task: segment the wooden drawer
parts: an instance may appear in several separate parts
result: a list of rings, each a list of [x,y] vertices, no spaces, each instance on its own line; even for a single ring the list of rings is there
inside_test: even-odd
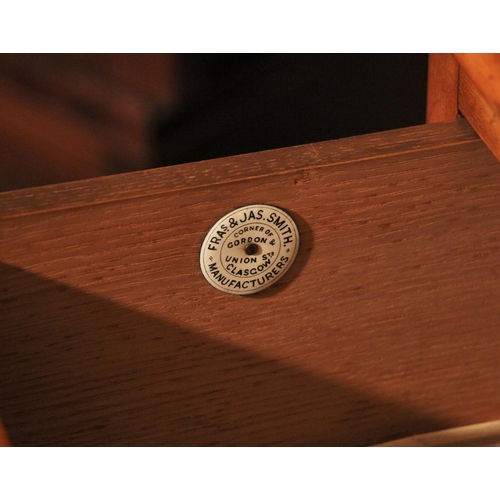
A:
[[[455,120],[459,113],[465,117],[499,160],[500,158],[500,54],[472,54],[431,54],[429,58],[428,90],[427,101],[427,123]]]
[[[499,419],[500,233],[500,164],[464,119],[450,122],[166,168],[9,192],[0,194],[1,234],[1,287],[0,412],[14,445],[369,445],[426,432]],[[203,278],[198,263],[200,246],[207,231],[217,219],[234,208],[253,203],[274,204],[293,215],[302,240],[297,260],[283,279],[259,295],[233,296],[215,290]]]

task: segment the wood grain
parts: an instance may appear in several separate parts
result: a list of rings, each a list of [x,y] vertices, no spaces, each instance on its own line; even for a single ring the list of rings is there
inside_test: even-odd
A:
[[[496,157],[500,160],[500,107],[498,103],[492,103],[475,84],[465,71],[460,70],[459,105],[461,111]],[[498,83],[500,84],[500,74]]]
[[[16,191],[0,194],[0,213],[2,217],[16,217],[40,212],[64,210],[85,206],[110,203],[127,199],[166,195],[172,192],[253,180],[263,182],[267,178],[289,174],[299,175],[298,185],[302,185],[301,177],[307,176],[307,171],[334,165],[354,164],[362,160],[374,160],[399,156],[404,153],[424,152],[438,148],[456,145],[481,145],[480,139],[465,122],[449,123],[444,134],[442,124],[395,130],[390,133],[390,142],[385,134],[371,134],[334,141],[330,141],[261,152],[257,154],[249,154],[163,168],[116,175],[106,177]]]
[[[499,338],[500,260],[500,171],[498,162],[464,119],[457,121],[156,170],[0,194],[0,225],[2,349],[0,353],[0,413],[13,445],[369,445],[413,435],[500,418]],[[292,214],[301,232],[301,247],[294,266],[276,285],[253,297],[232,296],[214,290],[199,271],[198,254],[205,233],[220,216],[238,206],[257,202],[277,205]]]
[[[437,53],[429,55],[428,75],[426,123],[435,123],[455,120],[458,116],[458,87],[459,67],[457,61],[452,54],[446,54]]]
[[[427,123],[435,123],[456,119],[459,111],[466,118],[496,157],[500,160],[500,54],[430,54],[429,59],[427,108]]]
[[[460,66],[461,71],[465,73],[472,82],[494,113],[500,116],[500,54],[490,54],[486,53],[480,54],[453,54]]]

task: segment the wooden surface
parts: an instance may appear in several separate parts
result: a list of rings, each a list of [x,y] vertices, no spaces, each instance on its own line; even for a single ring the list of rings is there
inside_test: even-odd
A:
[[[429,54],[428,75],[426,123],[434,123],[455,120],[458,116],[458,83],[459,67],[457,61],[452,54],[437,54]]]
[[[425,446],[427,447],[446,446],[470,446],[468,447],[500,446],[500,420],[496,421],[476,424],[419,435],[408,437],[375,446],[392,447]]]
[[[455,120],[459,112],[465,117],[497,158],[500,160],[500,54],[429,54],[428,82],[427,109],[426,123],[434,123]]]
[[[454,54],[455,58],[458,62],[462,71],[466,73],[496,115],[500,116],[500,54],[469,54]]]
[[[371,445],[411,435],[500,419],[500,308],[500,165],[464,119],[449,122],[161,169],[0,194],[1,320],[0,381],[0,414],[13,445]],[[219,217],[238,206],[253,203],[274,204],[291,213],[301,232],[301,247],[294,266],[276,285],[255,296],[232,296],[214,290],[199,271],[198,252],[206,232]]]
[[[471,68],[467,68],[469,73],[462,69],[460,70],[459,101],[460,110],[496,157],[500,159],[500,97],[492,95],[492,91],[496,92],[500,92],[500,70],[495,74],[489,74],[489,77],[479,78],[473,72],[475,68],[473,65]],[[474,75],[474,79],[468,75],[470,74]],[[466,59],[467,64],[470,61]]]

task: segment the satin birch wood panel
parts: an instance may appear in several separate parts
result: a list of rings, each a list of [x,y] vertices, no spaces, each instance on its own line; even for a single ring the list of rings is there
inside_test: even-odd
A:
[[[450,122],[166,168],[17,191],[0,193],[0,320],[0,415],[13,445],[103,446],[140,445],[370,445],[433,431],[500,419],[500,164],[464,119]],[[254,296],[232,296],[215,290],[203,278],[198,263],[200,246],[207,231],[221,216],[239,206],[255,203],[277,205],[295,217],[302,244],[293,267],[277,284]]]

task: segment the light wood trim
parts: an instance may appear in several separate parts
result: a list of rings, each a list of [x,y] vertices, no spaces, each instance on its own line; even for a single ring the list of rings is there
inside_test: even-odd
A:
[[[454,54],[455,57],[459,64],[462,71],[466,74],[487,103],[495,115],[500,116],[500,54],[493,54]]]
[[[427,123],[443,122],[455,119],[459,112],[465,116],[496,157],[500,159],[500,54],[430,54],[429,60],[427,111]]]
[[[495,73],[497,67],[493,64],[487,68],[478,63],[490,62],[499,63],[500,59],[496,57],[489,57],[483,58],[483,56],[494,56],[490,54],[478,54],[478,61],[471,55],[461,55],[459,59],[460,63],[464,63],[465,67],[460,69],[459,104],[460,110],[498,159],[500,158],[500,72]],[[489,67],[491,72],[486,71]]]
[[[409,437],[378,445],[376,446],[385,447],[432,446],[434,447],[439,446],[500,446],[500,420],[482,423],[472,425]]]
[[[429,54],[426,123],[433,123],[455,120],[458,116],[458,65],[456,60],[452,54]]]

